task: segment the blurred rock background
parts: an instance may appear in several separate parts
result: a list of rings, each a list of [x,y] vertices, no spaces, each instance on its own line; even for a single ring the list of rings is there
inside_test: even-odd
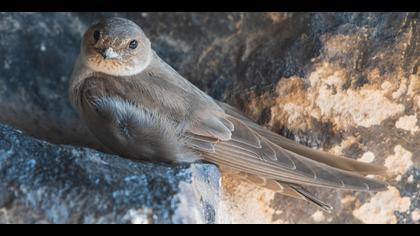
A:
[[[3,128],[0,143],[0,174],[3,180],[0,186],[0,222],[6,222],[76,222],[87,222],[88,210],[80,212],[67,211],[68,216],[61,216],[63,209],[46,213],[45,209],[55,206],[54,200],[61,199],[63,204],[70,204],[71,191],[59,191],[64,186],[74,186],[86,204],[96,204],[95,200],[87,200],[103,194],[105,186],[98,185],[98,191],[88,190],[92,184],[87,176],[107,176],[101,163],[93,168],[64,168],[58,158],[69,166],[76,166],[81,162],[89,162],[89,153],[96,153],[109,164],[107,168],[124,168],[111,178],[124,179],[126,173],[133,171],[136,176],[147,176],[154,179],[154,171],[149,173],[147,168],[157,168],[168,176],[167,181],[177,174],[190,171],[195,166],[201,170],[197,176],[218,176],[218,171],[210,165],[200,164],[190,166],[169,168],[149,163],[133,163],[117,157],[68,145],[101,149],[85,128],[68,102],[67,85],[83,32],[95,19],[105,16],[122,16],[137,22],[151,39],[153,47],[162,58],[193,83],[214,97],[239,108],[258,123],[302,144],[365,161],[387,166],[391,170],[385,178],[391,185],[388,191],[373,194],[310,188],[336,209],[332,214],[324,213],[312,206],[239,181],[227,173],[222,173],[220,185],[211,181],[203,189],[213,189],[210,195],[217,196],[217,200],[199,201],[190,207],[197,211],[195,222],[251,223],[420,223],[419,157],[420,149],[420,86],[419,13],[100,13],[0,13],[0,108],[0,122],[11,125],[39,139],[45,140],[53,144],[31,139],[31,142],[40,143],[38,152],[35,146],[19,146],[21,136],[15,139],[7,139],[10,127]],[[120,216],[132,210],[133,214],[150,208],[156,222],[194,222],[184,214],[179,221],[172,220],[175,210],[167,212],[168,216],[159,213],[159,201],[114,204],[115,199],[104,197],[109,207],[104,212],[112,215],[107,220],[90,222],[123,222]],[[107,186],[126,189],[132,197],[153,196],[153,188],[145,188],[146,182],[131,186],[115,180],[109,180]],[[43,164],[30,178],[19,179],[21,175],[25,176],[26,161],[32,166],[31,159],[48,160],[44,164],[62,171],[45,171]],[[181,183],[192,183],[198,178],[191,174],[178,182],[173,183],[167,197],[186,193],[178,190]],[[52,182],[41,179],[44,172],[50,178],[70,178],[72,183],[51,187]],[[38,191],[44,202],[25,193],[27,189]],[[40,215],[25,218],[18,215],[33,211]],[[176,203],[171,209],[190,208]],[[10,158],[10,149],[20,158]],[[78,170],[86,174],[78,179]],[[192,196],[205,194],[202,189]],[[12,214],[8,221],[3,217]],[[7,171],[16,168],[16,172]]]

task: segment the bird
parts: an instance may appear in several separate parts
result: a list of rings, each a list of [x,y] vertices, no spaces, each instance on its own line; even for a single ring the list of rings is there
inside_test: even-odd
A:
[[[108,151],[129,159],[141,161],[176,163],[206,162],[242,173],[242,177],[255,184],[275,191],[281,194],[308,201],[328,212],[332,211],[332,207],[307,190],[306,186],[311,186],[358,191],[376,192],[386,190],[388,185],[383,181],[367,177],[367,175],[383,175],[387,169],[381,166],[357,161],[353,159],[310,148],[280,135],[256,123],[235,107],[214,99],[187,80],[164,61],[158,55],[152,48],[151,42],[139,25],[128,19],[117,17],[101,18],[91,25],[83,35],[79,54],[74,65],[69,87],[69,96],[71,103],[90,131]]]

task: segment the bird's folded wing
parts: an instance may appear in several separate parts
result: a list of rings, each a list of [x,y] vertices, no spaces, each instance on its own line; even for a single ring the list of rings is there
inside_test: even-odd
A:
[[[226,113],[239,119],[251,128],[251,129],[283,148],[301,155],[313,160],[326,164],[330,166],[349,171],[355,172],[366,175],[369,174],[384,174],[388,170],[384,167],[367,163],[357,161],[352,159],[313,149],[297,143],[291,140],[277,134],[269,130],[264,127],[258,125],[243,115],[235,108],[225,103],[219,102],[217,103],[223,108]]]
[[[201,155],[208,161],[232,167],[238,170],[258,175],[277,180],[291,183],[367,191],[372,191],[383,190],[388,185],[379,181],[367,178],[359,174],[352,172],[343,170],[311,159],[288,150],[271,141],[250,127],[247,122],[232,116],[215,112],[214,113],[208,112],[205,116],[201,117],[185,133],[189,146],[194,149],[199,150]]]

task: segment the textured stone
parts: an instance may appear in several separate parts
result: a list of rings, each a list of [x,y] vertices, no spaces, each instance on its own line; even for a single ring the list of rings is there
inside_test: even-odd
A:
[[[410,205],[410,197],[401,197],[398,190],[394,187],[389,187],[391,188],[387,191],[376,194],[368,203],[366,203],[359,208],[353,211],[353,215],[361,220],[366,223],[375,224],[384,224],[397,223],[397,217],[394,213],[395,211],[404,212],[408,212]]]
[[[207,164],[199,164],[170,166],[162,164],[142,163],[129,161],[120,157],[102,153],[89,149],[55,145],[29,137],[19,131],[7,126],[0,125],[0,203],[0,223],[214,223],[218,204],[219,172],[215,166]]]
[[[236,106],[257,122],[287,137],[305,145],[377,164],[394,163],[399,168],[391,170],[389,175],[384,177],[398,192],[391,194],[373,194],[310,188],[321,198],[335,207],[333,214],[317,213],[318,209],[308,204],[242,183],[227,174],[221,179],[221,210],[215,217],[221,222],[357,223],[370,221],[363,217],[357,217],[352,213],[372,202],[389,202],[388,198],[410,198],[410,208],[395,208],[394,214],[397,223],[413,223],[419,208],[420,142],[418,118],[420,109],[419,48],[419,13],[0,13],[0,80],[0,121],[11,124],[37,137],[53,142],[99,148],[97,143],[86,130],[69,104],[67,97],[67,85],[82,33],[92,21],[105,15],[116,15],[132,19],[140,25],[151,39],[153,47],[162,58],[193,83],[214,97]],[[133,209],[127,216],[147,213]],[[0,195],[1,202],[9,197]],[[402,157],[398,150],[404,150]]]

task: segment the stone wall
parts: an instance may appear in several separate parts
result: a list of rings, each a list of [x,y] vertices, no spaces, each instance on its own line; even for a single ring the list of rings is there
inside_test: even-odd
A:
[[[211,185],[214,190],[210,195],[217,196],[213,203],[198,205],[195,212],[203,212],[204,207],[215,214],[210,217],[195,217],[198,213],[182,216],[187,221],[213,221],[224,223],[248,222],[255,223],[331,223],[420,223],[419,178],[420,131],[419,127],[420,89],[419,13],[103,13],[0,13],[0,107],[0,122],[12,125],[35,137],[52,143],[101,149],[100,145],[89,134],[68,102],[67,87],[73,63],[78,51],[81,35],[92,21],[105,15],[116,15],[132,19],[140,25],[151,39],[153,47],[162,58],[193,83],[214,97],[237,107],[257,122],[285,136],[305,145],[369,162],[387,166],[390,170],[385,179],[392,185],[388,191],[373,194],[323,189],[311,189],[336,208],[332,214],[325,214],[312,206],[239,181],[228,173],[222,173],[220,185]],[[27,199],[15,189],[25,186],[33,192],[42,186],[29,182],[37,178],[26,178],[27,183],[16,181],[19,171],[0,189],[0,218],[1,222],[46,221],[87,222],[88,211],[69,217],[72,213],[60,210],[45,214],[46,204],[54,204],[53,200],[42,203],[35,197]],[[22,146],[21,162],[6,162],[22,171],[26,168],[23,160],[30,162],[35,154],[51,159],[47,165],[56,165],[60,172],[49,171],[50,178],[61,178],[67,170],[55,159],[55,149],[65,150],[65,163],[88,176],[97,174],[105,179],[107,169],[80,168],[78,162],[88,158],[94,150],[58,146],[42,143],[38,152],[25,151]],[[207,165],[197,165],[182,167],[164,167],[155,164],[132,163],[117,157],[98,153],[99,159],[112,164],[111,168],[124,168],[115,178],[122,180],[126,177],[123,173],[133,171],[137,173],[155,168],[169,173],[163,182],[170,180],[170,176],[202,169],[217,177],[218,171]],[[100,222],[123,222],[120,214],[145,214],[146,205],[134,202],[132,210],[128,202],[103,211],[112,215]],[[195,178],[193,174],[184,179],[179,178],[168,195],[183,194],[178,188],[184,180],[193,183]],[[38,208],[43,212],[26,219],[18,214]],[[89,181],[77,181],[76,175],[70,185],[82,190]],[[111,180],[106,184],[130,191],[129,185]],[[47,181],[41,182],[47,196],[55,197],[47,191],[57,190]],[[172,222],[169,217],[160,215],[157,210],[155,222]],[[130,169],[134,164],[146,169],[137,172]],[[84,192],[89,196],[99,196],[104,192]],[[1,157],[7,157],[7,148],[2,147]],[[152,192],[138,192],[134,191],[128,194],[156,194]],[[2,212],[11,214],[10,221],[6,221]],[[67,189],[64,193],[68,198],[73,193]],[[85,202],[93,204],[95,200],[85,198]],[[48,217],[44,215],[67,214]]]

